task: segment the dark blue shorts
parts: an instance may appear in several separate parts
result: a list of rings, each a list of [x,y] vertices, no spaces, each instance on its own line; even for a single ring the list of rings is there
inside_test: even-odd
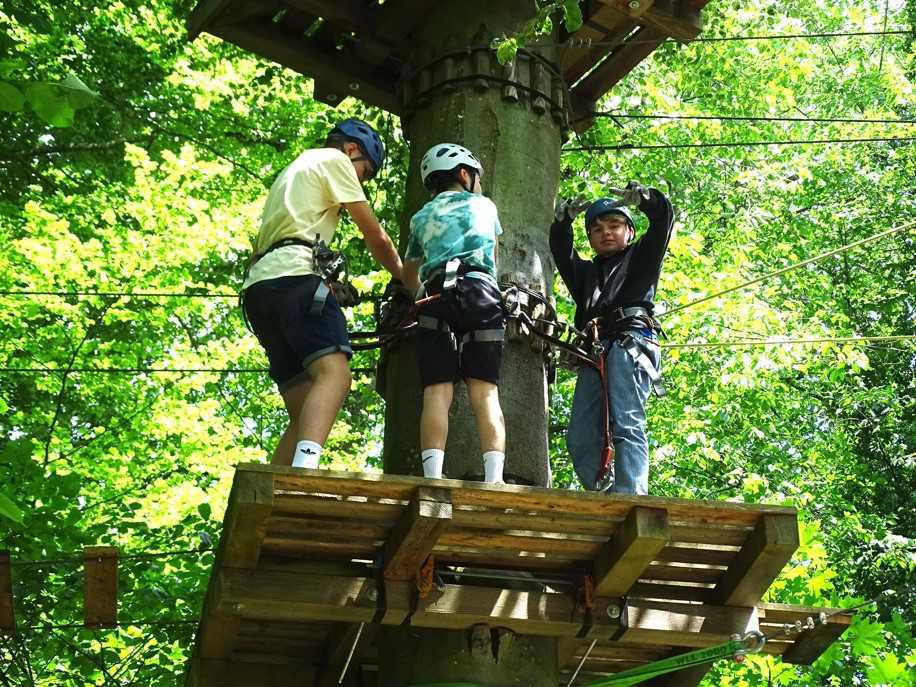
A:
[[[422,387],[470,378],[498,384],[503,348],[503,342],[469,340],[458,346],[468,332],[493,330],[502,332],[505,328],[505,317],[499,289],[488,281],[464,276],[451,292],[422,306],[419,314],[447,324],[450,331],[434,329],[421,326],[416,329],[416,354]],[[428,287],[428,295],[441,292],[442,276],[432,280]]]
[[[322,280],[316,275],[282,277],[255,283],[246,289],[244,296],[244,308],[253,330],[266,353],[270,364],[269,373],[281,393],[307,377],[306,369],[312,362],[325,355],[341,351],[352,358],[345,317],[332,293],[328,294],[323,308],[318,316],[311,313],[315,292]]]

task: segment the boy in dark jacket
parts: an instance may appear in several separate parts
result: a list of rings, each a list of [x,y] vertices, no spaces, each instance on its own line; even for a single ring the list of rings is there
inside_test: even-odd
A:
[[[602,197],[586,207],[585,226],[595,256],[590,260],[582,258],[573,246],[572,221],[584,206],[570,199],[559,203],[550,233],[550,246],[556,265],[576,304],[575,326],[581,330],[593,322],[605,356],[606,384],[603,389],[598,370],[586,365],[579,368],[566,442],[578,477],[587,489],[646,495],[648,484],[648,449],[645,428],[645,404],[650,389],[658,377],[659,363],[658,326],[653,317],[655,291],[673,226],[673,208],[662,192],[632,182],[623,193],[622,202]],[[649,218],[649,229],[637,241],[632,213],[623,205],[634,205]],[[608,418],[613,435],[614,459],[606,472],[602,468],[602,454]]]

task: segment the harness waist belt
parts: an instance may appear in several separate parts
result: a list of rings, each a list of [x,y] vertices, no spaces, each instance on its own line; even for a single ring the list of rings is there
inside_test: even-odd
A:
[[[272,244],[263,252],[259,254],[253,255],[250,265],[253,265],[269,253],[280,248],[293,245],[301,245],[312,249],[316,246],[315,242],[305,239],[292,237],[292,238],[283,239]]]

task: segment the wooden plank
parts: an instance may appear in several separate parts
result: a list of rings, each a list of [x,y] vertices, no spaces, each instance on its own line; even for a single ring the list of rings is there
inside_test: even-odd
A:
[[[274,555],[305,556],[313,554],[320,554],[325,557],[341,559],[360,558],[373,558],[376,552],[383,544],[385,540],[379,540],[375,542],[358,542],[352,543],[328,541],[302,540],[270,537],[263,540],[263,552]]]
[[[756,608],[725,607],[700,604],[650,601],[635,599],[629,599],[627,605],[627,627],[619,637],[620,641],[651,645],[660,644],[700,648],[728,641],[731,634],[758,629],[758,620]]]
[[[668,38],[665,33],[654,27],[643,27],[639,32],[632,35],[627,42],[616,49],[600,64],[577,84],[572,91],[575,96],[588,100],[596,100],[609,90]]]
[[[712,603],[712,596],[713,588],[709,586],[679,585],[644,582],[640,581],[633,585],[630,591],[630,596],[641,598],[658,599],[680,601],[694,601],[704,603]]]
[[[567,515],[562,513],[542,512],[525,512],[508,509],[500,509],[469,506],[453,507],[453,528],[462,527],[500,530],[504,529],[529,530],[535,527],[542,533],[553,534],[574,534],[589,535],[600,538],[603,542],[613,533],[617,525],[623,519],[586,518]]]
[[[473,548],[485,548],[489,550],[516,552],[522,551],[535,552],[543,552],[549,554],[563,554],[585,560],[593,558],[607,541],[607,537],[594,537],[590,535],[581,535],[546,533],[527,530],[515,530],[495,531],[454,527],[442,536],[439,544],[444,547],[461,546]]]
[[[201,32],[209,30],[210,27],[217,22],[219,18],[237,0],[200,0],[191,13],[186,23],[189,40],[194,40]]]
[[[637,26],[636,22],[618,13],[606,5],[601,5],[596,9],[596,13],[582,24],[584,25],[571,37],[575,41],[590,41],[603,44],[592,47],[569,48],[562,54],[561,65],[567,83],[574,84],[600,61],[606,55],[626,38]]]
[[[339,497],[334,495],[316,496],[300,494],[295,495],[281,492],[274,495],[274,512],[279,515],[284,514],[298,514],[312,516],[324,516],[336,518],[349,518],[369,520],[385,526],[393,526],[399,518],[407,502],[402,502],[390,499],[368,499],[364,497]]]
[[[710,565],[718,565],[726,567],[732,562],[736,554],[736,550],[726,550],[695,546],[666,546],[657,556],[656,561],[663,562],[694,563]]]
[[[603,4],[618,11],[622,17],[628,16],[663,32],[667,35],[679,41],[686,42],[696,38],[702,30],[700,11],[685,0],[641,0],[639,8],[629,9],[628,0],[598,0]]]
[[[717,585],[714,598],[723,605],[736,606],[751,606],[756,604],[789,560],[799,545],[797,519],[792,516],[767,515],[762,516],[755,529]]]
[[[368,16],[365,4],[357,0],[284,0],[285,3],[292,7],[317,17],[321,17],[326,21],[348,32],[363,33],[373,33],[371,23],[367,21]]]
[[[668,510],[670,522],[691,527],[733,527],[754,526],[763,513],[794,515],[798,512],[791,507],[718,501],[696,501],[646,496],[581,492],[515,485],[494,485],[458,480],[432,480],[411,476],[296,469],[260,464],[246,464],[238,467],[239,471],[270,472],[276,476],[277,490],[288,496],[297,493],[304,495],[324,494],[342,497],[362,497],[410,501],[417,487],[428,486],[451,489],[453,511],[467,506],[540,513],[564,514],[573,517],[623,519],[635,505]]]
[[[743,546],[753,527],[701,526],[685,523],[677,523],[669,521],[672,542],[718,545]]]
[[[595,595],[605,597],[617,597],[625,595],[637,580],[642,577],[650,563],[669,542],[668,515],[666,511],[659,509],[635,507],[631,511],[618,530],[596,557],[594,563]]]
[[[435,9],[436,3],[425,0],[389,0],[380,7],[377,16],[373,17],[376,35],[381,39],[390,43],[404,45],[406,39],[416,26],[420,25],[431,11]]]
[[[351,58],[342,61],[339,55],[323,50],[311,41],[298,36],[277,31],[275,25],[252,22],[244,26],[231,26],[214,29],[216,35],[235,44],[244,49],[272,60],[321,82],[325,88],[335,93],[338,102],[351,94],[370,104],[396,114],[400,113],[400,103],[395,93],[394,80],[381,78],[372,74],[370,66]]]
[[[274,476],[268,472],[236,471],[225,517],[219,549],[217,553],[217,567],[254,568],[257,564],[268,521],[273,509]]]
[[[639,578],[646,580],[652,580],[686,582],[690,582],[710,584],[718,582],[722,577],[725,571],[722,567],[704,566],[696,564],[692,565],[683,564],[678,566],[652,563]]]
[[[267,536],[281,538],[295,538],[307,540],[313,538],[327,539],[366,540],[372,541],[383,540],[387,537],[391,528],[381,524],[366,522],[360,520],[337,518],[312,518],[278,517],[274,516],[270,518],[267,524]]]
[[[452,517],[451,495],[448,490],[420,487],[401,519],[390,535],[384,549],[384,578],[395,580],[412,580],[433,549],[442,534],[449,525]]]
[[[782,660],[788,663],[806,665],[810,665],[837,639],[844,633],[848,626],[847,624],[834,623],[828,622],[827,624],[819,625],[812,629],[803,631],[785,651],[782,655]]]
[[[88,628],[108,628],[117,626],[118,580],[118,551],[116,547],[98,546],[85,548],[83,554],[84,582],[84,625]]]
[[[10,558],[10,553],[7,551],[0,551],[0,633],[15,633],[16,629],[14,607],[14,601],[12,593],[12,574]]]

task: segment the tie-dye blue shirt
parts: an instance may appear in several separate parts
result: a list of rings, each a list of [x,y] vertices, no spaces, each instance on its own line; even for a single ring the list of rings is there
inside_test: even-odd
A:
[[[422,262],[419,271],[420,281],[426,281],[435,269],[443,268],[450,259],[459,258],[465,264],[496,278],[494,251],[497,237],[502,233],[496,207],[492,201],[484,196],[462,191],[446,191],[440,193],[428,202],[410,219],[410,233],[405,260]]]

